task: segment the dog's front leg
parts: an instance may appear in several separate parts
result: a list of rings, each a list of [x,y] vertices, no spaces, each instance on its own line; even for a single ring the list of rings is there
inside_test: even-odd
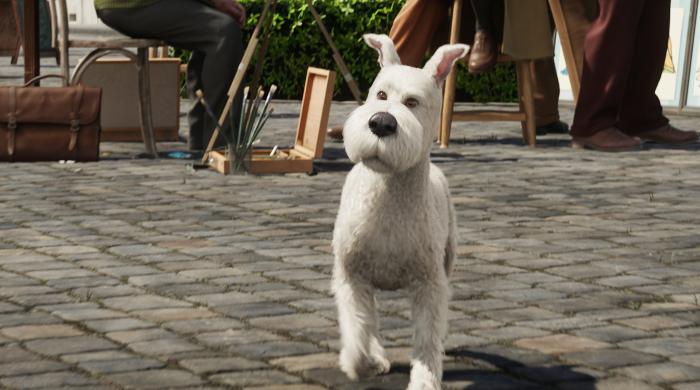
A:
[[[340,368],[351,380],[357,380],[360,374],[373,368],[376,363],[370,358],[372,351],[376,346],[371,345],[377,325],[375,304],[373,288],[365,283],[350,280],[345,277],[337,277],[335,281],[335,297],[338,310],[342,347],[339,362]]]
[[[441,386],[443,349],[442,341],[447,331],[447,314],[449,293],[446,276],[442,274],[437,281],[431,281],[417,288],[413,296],[413,306],[412,311],[414,326],[414,348],[410,378],[408,390],[439,390]]]

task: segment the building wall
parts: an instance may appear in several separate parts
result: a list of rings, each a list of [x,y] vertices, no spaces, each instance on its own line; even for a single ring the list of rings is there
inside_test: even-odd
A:
[[[93,0],[66,0],[68,9],[69,23],[75,26],[90,26],[103,25],[97,17],[94,7]]]

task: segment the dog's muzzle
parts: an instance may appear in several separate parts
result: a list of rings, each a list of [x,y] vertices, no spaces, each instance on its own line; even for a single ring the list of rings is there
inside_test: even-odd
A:
[[[391,135],[396,133],[398,124],[396,118],[388,112],[378,112],[371,116],[368,125],[373,134],[380,138]]]

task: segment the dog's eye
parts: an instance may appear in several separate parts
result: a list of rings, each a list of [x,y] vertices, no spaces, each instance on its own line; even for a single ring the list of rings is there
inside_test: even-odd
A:
[[[419,104],[416,98],[409,98],[405,100],[404,105],[405,105],[409,108],[414,108]]]
[[[387,100],[387,94],[383,91],[379,91],[377,94],[377,98],[380,100]]]

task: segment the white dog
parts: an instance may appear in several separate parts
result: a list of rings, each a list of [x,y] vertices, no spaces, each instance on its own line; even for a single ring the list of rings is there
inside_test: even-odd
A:
[[[346,178],[333,236],[333,247],[335,258],[333,285],[338,310],[342,347],[339,366],[353,381],[361,375],[387,373],[391,367],[380,341],[374,294],[374,288],[391,290],[406,288],[411,293],[414,328],[414,349],[409,389],[439,389],[441,385],[443,349],[442,340],[446,333],[449,292],[448,278],[455,255],[455,218],[447,181],[441,171],[430,163],[430,152],[434,131],[438,128],[441,108],[442,85],[454,63],[468,52],[468,46],[460,44],[441,46],[423,69],[401,65],[392,41],[385,35],[366,34],[364,38],[368,45],[377,50],[382,68],[370,89],[366,103],[354,111],[344,125],[344,141],[348,156],[356,164]]]

